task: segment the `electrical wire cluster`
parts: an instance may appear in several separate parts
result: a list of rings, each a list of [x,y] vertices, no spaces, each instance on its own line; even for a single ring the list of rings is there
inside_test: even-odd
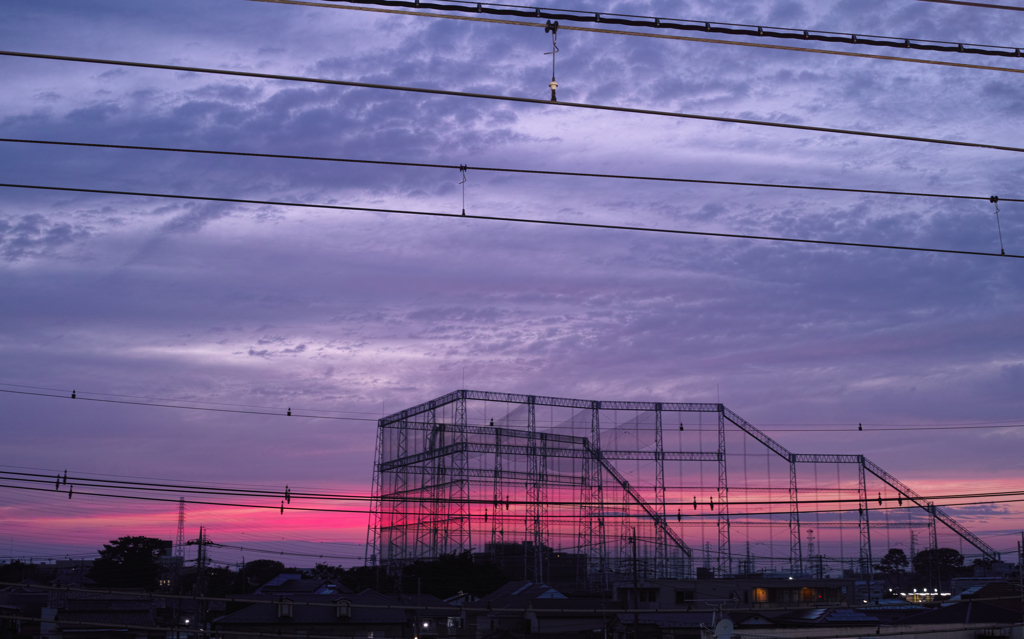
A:
[[[614,112],[757,126],[820,133],[914,142],[1020,153],[1024,153],[1024,148],[1015,146],[870,131],[807,125],[785,122],[687,113],[610,105],[547,100],[524,97],[376,83],[340,80],[324,78],[264,73],[258,72],[96,58],[0,50],[0,56],[161,70],[317,84],[468,98]]]
[[[656,39],[660,40],[723,45],[739,47],[864,59],[966,69],[1014,73],[1024,73],[1024,69],[931,59],[872,54],[856,51],[802,47],[789,45],[771,44],[758,37],[759,41],[724,39],[678,35],[659,29],[648,31],[625,30],[567,25],[562,25],[561,29],[577,32]],[[331,0],[320,2],[311,2],[307,0],[248,0],[264,3],[328,8],[462,21],[474,23],[496,24],[526,27],[546,27],[543,23],[476,17],[465,14],[436,13],[409,9],[389,8],[379,8],[367,5],[340,4],[336,2],[328,4]]]
[[[290,504],[293,499],[315,502],[365,503],[379,500],[414,504],[434,502],[434,498],[429,496],[404,495],[400,497],[384,496],[377,498],[365,493],[342,493],[294,491],[287,487],[283,490],[259,488],[233,488],[184,482],[134,481],[75,474],[69,476],[67,471],[50,474],[0,470],[0,488],[7,488],[66,493],[71,497],[77,495],[178,502],[182,499],[191,504],[231,506],[280,510],[366,514],[370,509],[302,507]],[[873,509],[921,508],[911,498],[901,495],[883,497],[880,493],[877,498],[852,498],[798,499],[800,505],[850,504],[849,508],[823,509],[801,512],[846,512],[864,507],[869,503]],[[960,506],[1024,501],[1024,490],[948,493],[916,497],[917,501],[957,501],[948,506]],[[680,508],[679,518],[683,517],[682,508],[686,507],[686,517],[693,516],[690,507],[701,515],[716,516],[713,496],[709,502],[685,499],[666,500],[665,505]],[[788,509],[776,514],[788,514],[793,499],[741,500],[728,500],[729,507],[784,506]],[[224,497],[281,500],[280,504],[250,504],[203,501],[200,497]],[[445,501],[483,506],[493,505],[491,499],[451,498]],[[548,506],[582,506],[583,502],[575,500],[547,500]],[[524,496],[508,497],[499,505],[526,505],[530,503]],[[146,493],[192,495],[188,498],[157,498],[145,496]],[[89,492],[82,489],[94,489],[121,492],[115,493]],[[757,516],[772,514],[768,512],[750,512]],[[738,517],[744,513],[730,513]]]
[[[95,64],[211,74],[367,88],[525,103],[544,104],[629,113],[783,128],[824,133],[869,137],[1016,152],[1024,152],[1024,148],[1001,145],[867,131],[803,125],[779,122],[673,112],[595,104],[559,102],[554,99],[554,88],[551,101],[528,98],[415,87],[358,82],[208,68],[79,57],[12,51],[0,51],[0,55],[8,56]],[[318,204],[303,202],[283,202],[267,200],[203,196],[194,194],[149,193],[123,190],[78,188],[65,186],[4,183],[0,187],[115,195],[138,196],[234,203],[329,209],[337,210],[378,212],[440,217],[457,217],[497,221],[595,228],[610,230],[624,230],[804,243],[867,248],[879,248],[916,251],[1022,258],[1018,255],[1006,255],[1000,227],[1000,253],[995,253],[850,242],[843,242],[801,238],[792,238],[704,232],[675,229],[654,229],[646,227],[606,224],[600,224],[489,216],[467,215],[463,205],[462,215],[434,212]],[[470,5],[444,5],[437,3],[406,2],[398,0],[368,0],[362,4],[374,4],[425,8],[460,7],[468,12]],[[488,5],[490,11],[523,17],[529,12],[534,17],[543,17],[541,8],[532,8],[528,11],[509,5]],[[39,144],[56,144],[120,148],[116,145],[34,140],[21,140],[6,138],[6,142],[29,142]],[[573,13],[545,16],[583,21],[601,21],[601,14]],[[236,155],[232,152],[176,149],[121,145],[122,148]],[[835,190],[883,193],[879,191],[856,189],[832,189],[828,187],[808,187],[796,185],[780,185],[775,188],[800,188],[812,190]],[[742,35],[748,35],[744,25],[723,25],[723,29],[731,29]],[[464,179],[461,183],[465,189],[467,165],[458,165]],[[548,20],[546,28],[554,33],[559,23]],[[621,179],[654,179],[638,176],[606,176]],[[424,163],[404,163],[394,162],[387,164],[417,166],[428,166]],[[275,154],[246,154],[258,156],[283,158],[287,156]],[[486,12],[482,3],[475,3],[475,12]],[[981,196],[945,196],[966,199],[981,199]],[[291,159],[326,159],[291,155]],[[765,35],[764,27],[757,27],[756,35]],[[570,172],[544,172],[569,175],[584,175]],[[633,20],[627,17],[613,16],[608,19]],[[770,185],[745,183],[744,186],[766,186]],[[998,196],[989,196],[990,201],[997,202]],[[333,159],[337,161],[360,161],[345,159]],[[900,192],[888,192],[888,194],[909,194]],[[963,45],[958,45],[958,50],[964,51]],[[489,169],[510,172],[509,169]],[[939,198],[942,194],[927,194]],[[533,172],[526,170],[516,170],[516,172]],[[708,30],[711,23],[704,23]],[[689,181],[681,178],[673,181]],[[857,36],[850,36],[856,42]],[[741,27],[738,31],[733,27]]]
[[[712,33],[725,35],[796,40],[926,51],[1020,58],[1021,50],[1017,47],[982,45],[875,35],[864,35],[805,29],[800,29],[657,17],[492,3],[484,3],[461,0],[450,0],[446,2],[435,2],[427,0],[324,0],[322,1],[359,5],[411,8],[415,9],[527,18],[583,23],[605,24],[659,30]]]
[[[290,408],[228,404],[195,400],[149,398],[130,395],[134,400],[112,398],[125,396],[104,393],[90,393],[101,397],[91,397],[79,391],[1,383],[0,386],[13,386],[43,390],[58,391],[48,393],[0,388],[0,393],[57,399],[65,399],[156,408],[164,408],[292,418],[328,419],[338,421],[375,422],[379,420],[365,417],[351,417],[314,414],[336,412],[359,413],[355,411],[332,411],[321,409],[301,409],[307,412],[294,411]],[[855,427],[851,424],[839,424],[826,428],[818,426],[799,428],[761,428],[762,432],[840,433],[845,432],[866,432],[1011,429],[1024,428],[1022,420],[961,423],[931,425],[919,424],[868,424],[867,429],[862,422]],[[223,408],[194,404],[215,404],[233,406],[238,408]],[[258,408],[263,410],[243,410],[243,408]],[[703,430],[698,427],[690,430]]]

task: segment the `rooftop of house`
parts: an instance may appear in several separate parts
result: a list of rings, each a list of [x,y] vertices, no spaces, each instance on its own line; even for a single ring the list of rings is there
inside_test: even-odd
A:
[[[439,598],[433,595],[425,594],[417,595],[396,595],[389,597],[394,601],[400,604],[426,608],[427,610],[417,612],[421,614],[439,611],[448,614],[457,609],[446,601]]]
[[[1019,612],[1003,607],[980,601],[963,601],[941,606],[937,608],[906,617],[896,623],[900,625],[911,624],[962,624],[979,623],[1012,624],[1021,622],[1021,616]]]
[[[327,579],[304,579],[300,573],[281,573],[257,589],[254,594],[280,595],[301,594],[350,594],[352,591],[343,585]]]
[[[953,597],[950,601],[981,601],[1020,612],[1021,608],[1021,590],[1018,585],[1005,581],[996,581],[980,586],[973,587]]]
[[[713,627],[715,611],[680,612],[676,610],[671,612],[641,612],[634,617],[634,613],[617,613],[616,621],[626,627],[635,622],[644,625],[654,625],[665,628],[686,628]]]
[[[493,607],[526,607],[527,602],[540,599],[566,599],[565,595],[547,585],[528,581],[514,581],[508,583],[489,594],[480,598],[479,602],[489,604]]]
[[[113,628],[127,625],[144,626],[154,626],[154,620],[152,615],[149,611],[137,610],[62,610],[57,613],[54,621],[59,625],[63,625],[71,629],[75,629],[95,631],[103,628],[95,624],[108,624]],[[80,626],[76,624],[84,624]]]
[[[842,626],[875,625],[880,624],[880,618],[857,609],[843,608],[813,608],[809,609],[792,611],[774,618],[775,623],[787,625],[835,625]]]
[[[303,594],[290,597],[277,597],[265,603],[255,604],[236,612],[214,620],[214,625],[271,624],[299,625],[320,624],[406,624],[410,614],[423,616],[446,615],[454,609],[443,601],[430,595],[404,596],[402,600],[368,589],[356,594],[335,595]],[[302,605],[306,603],[329,604],[340,604],[345,601],[353,604],[348,615],[339,617],[337,605]],[[291,615],[281,616],[279,604],[292,602]],[[418,606],[431,606],[426,610],[420,610]],[[404,609],[403,604],[414,608]],[[376,606],[393,606],[388,608]]]

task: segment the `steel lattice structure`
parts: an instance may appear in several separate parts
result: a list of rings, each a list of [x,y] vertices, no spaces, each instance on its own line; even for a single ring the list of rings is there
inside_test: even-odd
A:
[[[826,567],[868,576],[886,546],[906,546],[909,551],[938,546],[940,533],[990,559],[998,559],[998,553],[945,512],[860,454],[794,454],[720,403],[610,402],[460,390],[379,420],[373,483],[373,501],[365,562],[395,569],[412,562],[465,551],[488,554],[500,561],[515,555],[515,569],[533,581],[572,576],[582,587],[601,588],[617,574],[631,573],[634,534],[643,575],[656,578],[689,577],[701,566],[722,575],[758,572],[825,575]],[[917,545],[916,529],[927,529],[927,538]],[[898,500],[900,508],[888,508],[888,499]]]

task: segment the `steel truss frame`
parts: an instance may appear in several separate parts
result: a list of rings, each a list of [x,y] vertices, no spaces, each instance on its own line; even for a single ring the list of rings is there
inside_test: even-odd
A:
[[[672,528],[667,511],[666,463],[715,463],[718,479],[713,499],[708,505],[716,509],[713,522],[701,519],[700,526],[716,526],[718,543],[716,567],[719,574],[733,573],[732,527],[789,526],[790,571],[801,574],[805,566],[801,534],[799,464],[855,465],[857,473],[860,572],[869,576],[872,570],[871,527],[894,528],[894,524],[871,523],[868,480],[871,476],[928,514],[930,545],[937,546],[937,523],[941,523],[989,558],[998,559],[997,552],[939,508],[860,454],[795,454],[720,403],[612,402],[461,390],[379,419],[365,562],[395,570],[412,561],[487,547],[497,556],[521,540],[523,577],[541,583],[550,577],[551,516],[565,517],[565,503],[573,503],[574,552],[582,558],[576,576],[579,587],[606,588],[620,566],[612,558],[623,558],[626,523],[637,528],[637,543],[643,546],[645,576],[678,577],[693,575],[693,552],[680,536],[687,526],[680,512],[677,516],[679,532]],[[759,520],[731,514],[726,429],[731,424],[785,462],[788,472],[788,522]],[[716,413],[717,449],[713,451],[665,451],[664,413]],[[653,449],[602,448],[602,412],[635,411],[637,420],[653,418]],[[568,409],[572,420],[588,437],[538,429],[537,408]],[[488,402],[516,406],[497,425],[470,423],[468,403]],[[630,484],[614,462],[653,465],[653,484],[643,489]],[[843,529],[854,524],[819,522],[817,526]],[[774,492],[770,485],[742,490]],[[551,514],[557,503],[560,515]]]

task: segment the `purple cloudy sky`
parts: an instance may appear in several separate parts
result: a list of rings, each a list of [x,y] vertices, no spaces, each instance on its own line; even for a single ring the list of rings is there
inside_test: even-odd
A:
[[[756,425],[1024,423],[1024,261],[456,220],[0,189],[0,389],[14,384],[122,395],[333,411],[371,419],[459,388],[603,399],[723,402]],[[545,106],[1,57],[0,137],[169,146],[423,162],[1020,197],[1024,155],[1012,153]],[[0,25],[3,49],[222,68],[547,98],[551,39],[540,29],[233,0],[7,0]],[[1024,88],[1019,74],[565,31],[559,33],[559,99],[1021,146]],[[264,486],[369,490],[374,422],[302,420],[88,403],[5,394],[0,399],[0,465]],[[497,174],[469,170],[465,205],[471,213],[999,252],[996,224],[989,202]],[[459,171],[0,144],[2,182],[162,192],[452,212],[462,208]],[[904,0],[521,1],[525,4],[1020,47],[1024,14]],[[793,451],[863,453],[913,486],[963,492],[1020,487],[1022,428],[916,432],[776,434]],[[138,506],[0,489],[0,514],[14,555],[96,544],[116,534],[174,535],[174,505]],[[215,518],[224,538],[240,526],[269,540],[360,541],[365,520],[287,527],[276,514]],[[972,525],[1001,549],[1021,522],[1013,505],[978,509]],[[1007,253],[1024,254],[1024,206],[1003,202],[1001,221]],[[836,46],[832,49],[1024,68],[1018,60]]]

